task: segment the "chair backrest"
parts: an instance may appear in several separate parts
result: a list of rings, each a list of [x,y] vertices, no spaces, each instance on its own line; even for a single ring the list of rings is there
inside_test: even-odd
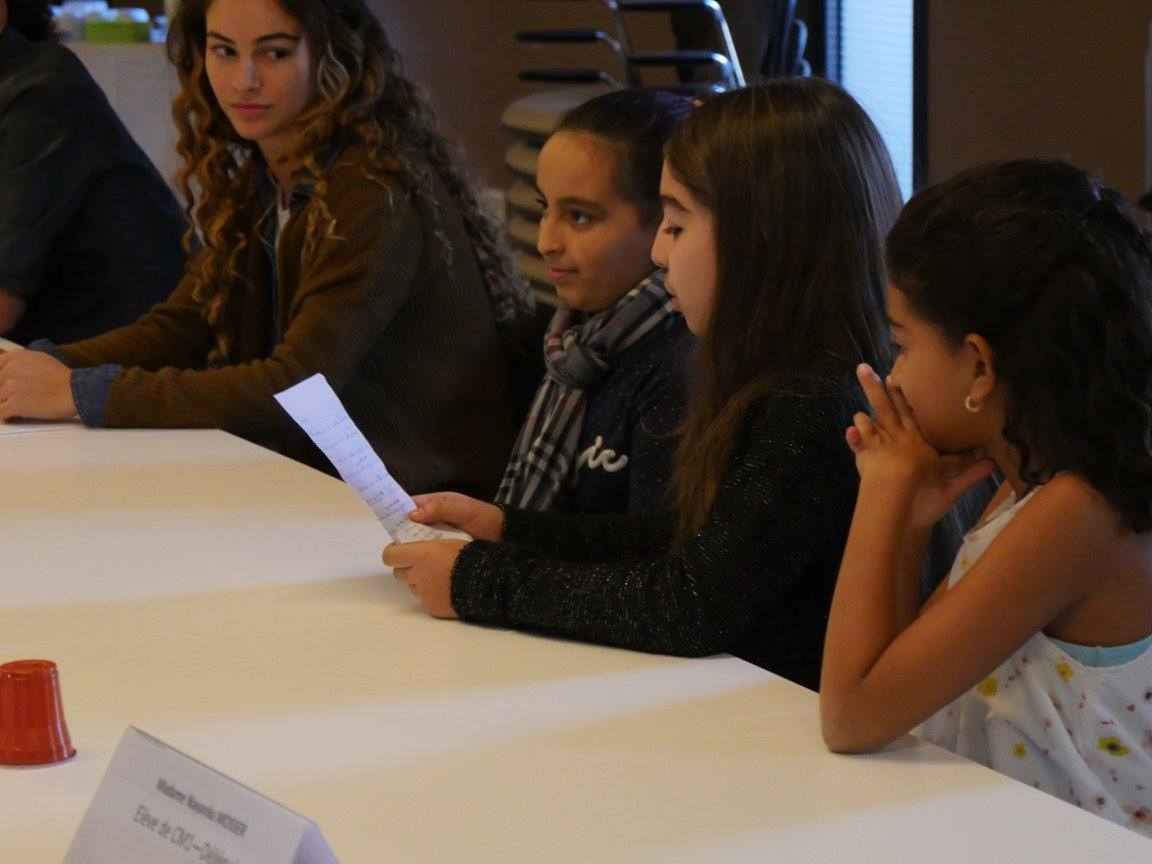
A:
[[[803,20],[796,18],[796,0],[775,0],[770,18],[770,26],[765,57],[760,72],[765,77],[774,77],[804,75],[811,75],[811,67],[804,58],[808,33],[807,26]]]
[[[535,68],[524,70],[518,76],[522,81],[568,84],[582,84],[602,82],[615,86],[634,85],[639,83],[629,78],[626,57],[630,50],[627,31],[615,0],[578,0],[592,6],[602,7],[601,20],[602,26],[591,26],[522,30],[514,34],[518,42],[535,45],[579,45],[600,46],[608,50],[613,70],[586,66],[575,69],[557,68]],[[596,9],[589,9],[590,25]],[[561,0],[546,0],[553,3]],[[569,3],[575,0],[562,0]]]
[[[717,48],[708,52],[709,56],[705,58],[700,51],[675,49],[670,51],[635,53],[630,54],[629,60],[642,66],[687,67],[711,66],[718,72],[725,89],[744,86],[745,78],[726,17],[718,0],[618,0],[618,10],[626,16],[632,14],[670,14],[694,9],[709,20]],[[625,29],[627,33],[627,17],[624,17]]]

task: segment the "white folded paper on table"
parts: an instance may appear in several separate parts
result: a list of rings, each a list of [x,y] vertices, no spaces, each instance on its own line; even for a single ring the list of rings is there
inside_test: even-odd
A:
[[[417,507],[412,499],[395,480],[347,413],[339,399],[322,374],[316,374],[296,385],[274,395],[279,403],[333,464],[340,476],[372,510],[384,528],[395,541],[403,543],[439,539],[473,539],[464,532],[448,528],[428,526],[411,522],[406,515]]]
[[[124,864],[131,861],[164,864],[339,864],[315,823],[131,726],[123,737],[64,860],[64,864]]]

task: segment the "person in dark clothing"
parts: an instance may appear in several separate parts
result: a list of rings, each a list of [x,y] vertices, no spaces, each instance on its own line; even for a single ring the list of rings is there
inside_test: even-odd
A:
[[[446,521],[478,539],[388,546],[383,557],[433,615],[522,628],[640,650],[691,656],[729,651],[808,687],[817,687],[829,603],[855,500],[857,478],[841,425],[864,405],[853,370],[865,358],[886,369],[889,361],[882,241],[901,204],[893,168],[879,133],[860,106],[835,84],[817,79],[780,79],[708,100],[668,143],[661,190],[665,213],[652,258],[668,271],[668,287],[700,342],[694,365],[694,396],[677,450],[673,512],[649,517],[574,517],[497,507],[442,493],[418,498],[414,521]]]
[[[666,511],[676,441],[674,432],[686,411],[686,369],[694,343],[679,313],[673,313],[672,321],[620,357],[590,397],[586,416],[579,438],[572,479],[550,509],[568,514],[650,513]]]
[[[92,336],[132,321],[169,295],[183,273],[186,257],[180,241],[187,225],[174,195],[120,121],[104,94],[72,51],[56,44],[47,0],[0,0],[0,334],[23,344],[41,337],[63,342]]]
[[[649,255],[660,219],[659,188],[663,146],[671,133],[692,109],[689,99],[659,91],[621,90],[599,96],[571,110],[561,120],[540,154],[536,186],[543,208],[538,247],[554,279],[558,298],[565,304],[552,318],[544,343],[546,372],[505,472],[495,501],[522,508],[573,513],[641,513],[664,510],[675,442],[671,432],[682,419],[685,405],[684,368],[692,339]]]

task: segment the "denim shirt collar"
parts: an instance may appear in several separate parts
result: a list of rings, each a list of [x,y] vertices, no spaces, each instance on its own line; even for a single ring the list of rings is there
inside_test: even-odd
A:
[[[274,251],[278,224],[276,213],[278,202],[278,191],[263,156],[257,149],[252,156],[257,162],[254,178],[255,191],[262,207],[262,213],[258,225],[258,232],[263,244],[270,253]],[[294,213],[315,194],[316,184],[312,178],[303,177],[297,180],[289,196],[288,207],[290,212]],[[345,146],[343,142],[335,141],[317,160],[322,170],[327,170],[343,150]]]

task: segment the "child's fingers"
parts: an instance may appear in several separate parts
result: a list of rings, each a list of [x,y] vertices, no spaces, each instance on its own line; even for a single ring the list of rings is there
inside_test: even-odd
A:
[[[900,423],[904,428],[910,431],[918,431],[918,425],[915,419],[914,414],[901,388],[894,385],[891,376],[887,377],[887,388],[892,402]]]
[[[858,449],[866,449],[875,439],[879,431],[871,416],[864,412],[857,412],[852,419],[854,424],[851,428],[855,430],[858,441],[857,446]]]
[[[482,503],[458,493],[445,493],[441,492],[417,497],[413,499],[419,507],[408,516],[413,521],[426,524],[442,523],[453,526],[459,526],[476,517],[478,508],[482,508]]]
[[[846,442],[852,452],[857,453],[862,452],[863,448],[859,430],[854,425],[847,428],[845,435]]]
[[[973,460],[969,457],[962,455],[947,455],[940,457],[940,469],[942,477],[948,479],[957,475],[963,471]]]
[[[986,457],[971,461],[952,474],[946,477],[944,490],[946,499],[950,507],[958,501],[968,489],[992,474],[996,468],[994,461]]]
[[[857,376],[871,408],[877,425],[882,429],[895,429],[900,427],[900,420],[892,401],[879,376],[868,364],[860,364],[857,368]]]
[[[407,553],[403,550],[402,545],[393,543],[385,547],[382,553],[382,563],[386,566],[391,567],[396,571],[411,565]]]
[[[419,562],[425,552],[428,541],[421,541],[409,543],[392,543],[385,547],[382,553],[382,562],[387,566],[397,569],[408,568],[413,566]]]
[[[945,478],[960,474],[970,466],[981,461],[987,461],[994,465],[982,450],[973,450],[960,453],[944,455],[940,457],[941,473]]]
[[[432,524],[446,520],[446,511],[450,509],[448,501],[449,496],[445,493],[430,493],[414,496],[413,500],[417,508],[408,514],[410,521],[426,524]]]
[[[444,495],[438,494],[422,495],[411,500],[416,502],[416,509],[411,511],[408,515],[409,520],[429,525],[439,522],[445,522],[447,518],[446,511],[451,508],[446,501]]]

